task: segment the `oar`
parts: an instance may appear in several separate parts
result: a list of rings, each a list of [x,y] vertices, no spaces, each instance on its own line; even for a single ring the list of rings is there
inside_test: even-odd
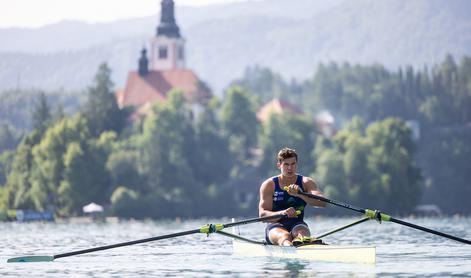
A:
[[[191,230],[143,239],[120,243],[98,247],[64,253],[50,256],[46,255],[42,256],[26,256],[11,258],[7,260],[8,263],[15,262],[49,262],[59,258],[77,255],[87,253],[104,250],[125,246],[160,240],[178,237],[188,235],[200,233],[208,234],[218,232],[226,228],[258,222],[266,221],[288,217],[284,214],[277,214],[270,216],[243,220],[241,221],[224,224],[209,224],[205,225],[198,229]]]
[[[363,214],[371,219],[375,219],[379,221],[389,221],[416,229],[426,232],[430,233],[450,239],[467,244],[471,244],[471,241],[463,238],[461,238],[448,234],[421,226],[400,220],[392,217],[384,213],[382,213],[376,210],[365,209],[356,207],[348,204],[336,201],[323,197],[300,191],[298,194],[302,195],[322,201],[331,204],[351,210],[358,212]],[[287,190],[287,187],[284,189]]]

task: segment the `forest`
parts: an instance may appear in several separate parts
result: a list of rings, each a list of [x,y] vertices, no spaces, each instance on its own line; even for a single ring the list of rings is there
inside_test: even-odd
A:
[[[285,146],[295,148],[299,155],[299,172],[315,178],[320,188],[328,197],[354,204],[401,214],[412,213],[417,205],[425,203],[437,204],[446,214],[469,214],[471,210],[467,197],[471,195],[471,162],[471,58],[464,56],[457,61],[448,54],[441,63],[418,69],[408,66],[392,71],[381,65],[320,64],[306,80],[287,80],[270,69],[257,66],[247,68],[243,76],[230,84],[221,96],[212,99],[196,114],[179,90],[172,91],[165,103],[154,104],[150,115],[132,123],[128,121],[132,108],[119,109],[115,99],[111,70],[106,63],[99,66],[93,82],[84,92],[72,93],[20,89],[0,92],[0,214],[16,208],[51,212],[60,217],[81,216],[83,206],[91,202],[104,205],[108,215],[130,218],[209,217],[257,214],[259,184],[269,176],[276,175],[276,151]],[[264,104],[276,98],[298,106],[303,113],[272,114],[266,122],[257,119],[257,112]],[[327,110],[335,120],[331,127],[335,131],[327,135],[316,121],[316,116]]]

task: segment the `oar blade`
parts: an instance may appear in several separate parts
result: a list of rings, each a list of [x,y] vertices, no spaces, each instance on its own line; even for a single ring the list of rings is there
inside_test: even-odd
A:
[[[54,257],[52,256],[41,256],[35,255],[37,256],[26,256],[11,258],[7,260],[7,263],[26,262],[50,262],[54,260]]]

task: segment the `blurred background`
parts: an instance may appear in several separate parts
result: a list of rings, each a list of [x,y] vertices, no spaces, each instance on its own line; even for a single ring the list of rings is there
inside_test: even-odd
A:
[[[264,179],[276,174],[276,152],[284,146],[295,148],[300,156],[298,172],[315,178],[328,197],[360,206],[408,215],[468,215],[471,211],[471,162],[471,2],[465,0],[359,1],[335,0],[186,1],[180,0],[110,1],[2,1],[0,19],[0,219],[56,219],[83,216],[114,216],[128,218],[214,217],[257,214],[259,186]],[[314,211],[321,214],[336,214],[344,212],[331,209]]]

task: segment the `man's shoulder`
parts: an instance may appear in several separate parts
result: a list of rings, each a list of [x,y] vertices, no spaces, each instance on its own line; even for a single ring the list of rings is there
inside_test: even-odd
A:
[[[273,180],[274,177],[269,177],[271,178],[268,178],[262,182],[261,187],[266,188],[274,188],[275,184]]]
[[[307,176],[302,176],[302,178],[303,184],[308,183],[312,183],[316,184],[315,179],[311,177]]]

